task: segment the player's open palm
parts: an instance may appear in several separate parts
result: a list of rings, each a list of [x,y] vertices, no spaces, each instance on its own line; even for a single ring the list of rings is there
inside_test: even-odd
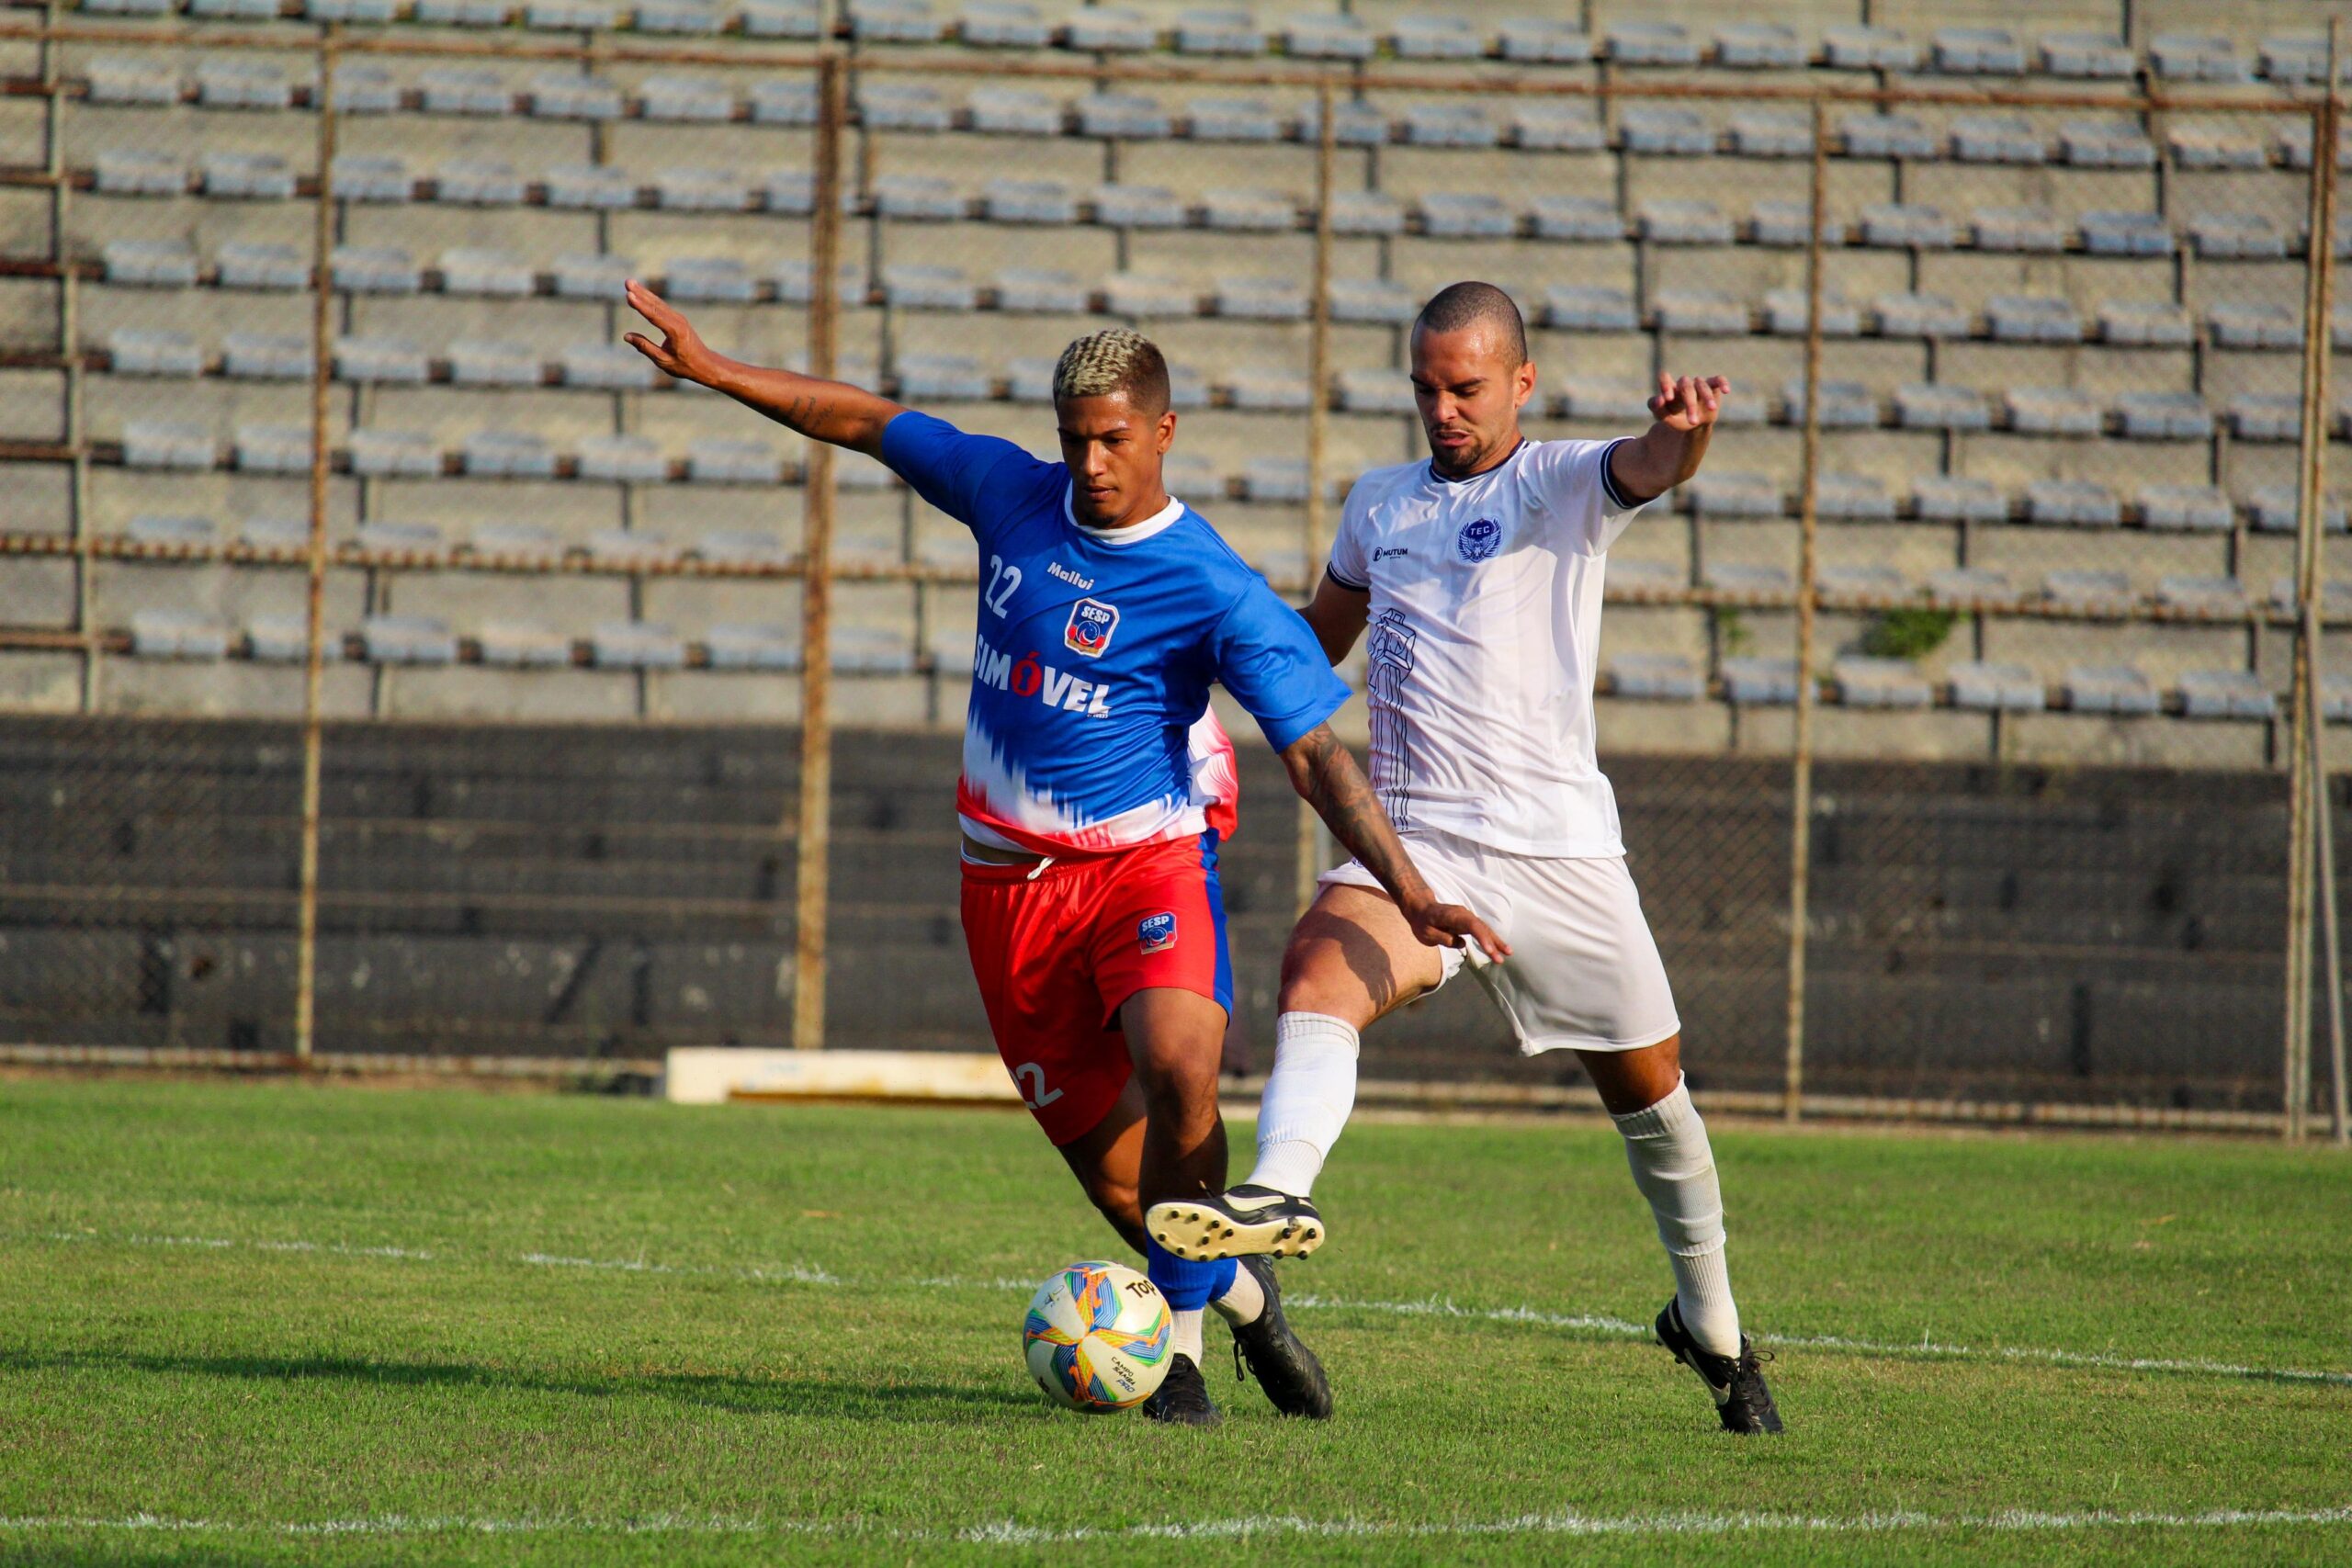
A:
[[[1509,956],[1510,949],[1483,920],[1464,906],[1433,902],[1406,914],[1415,938],[1427,946],[1461,947],[1465,938],[1475,942],[1487,957],[1498,961]]]
[[[1722,402],[1731,390],[1727,378],[1721,377],[1675,377],[1660,371],[1657,393],[1648,400],[1648,409],[1654,420],[1676,431],[1690,432],[1712,425],[1718,417]]]
[[[643,333],[628,333],[623,339],[666,374],[681,379],[699,380],[698,371],[711,357],[709,349],[684,314],[636,279],[626,283],[626,300],[662,337],[658,344]]]

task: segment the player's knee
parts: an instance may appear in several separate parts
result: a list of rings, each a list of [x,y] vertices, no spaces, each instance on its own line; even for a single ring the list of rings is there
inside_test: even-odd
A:
[[[1138,1052],[1135,1068],[1147,1100],[1156,1112],[1216,1105],[1216,1081],[1221,1052],[1216,1043],[1204,1048],[1201,1042],[1183,1039],[1163,1039],[1147,1043]]]
[[[1133,1182],[1100,1174],[1089,1179],[1085,1184],[1088,1196],[1097,1209],[1115,1228],[1133,1229],[1141,1227],[1142,1216],[1138,1190]]]

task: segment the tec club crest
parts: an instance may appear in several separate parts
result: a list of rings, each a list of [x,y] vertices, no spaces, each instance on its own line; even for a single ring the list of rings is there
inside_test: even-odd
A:
[[[1476,563],[1492,558],[1498,550],[1502,536],[1501,526],[1497,521],[1487,518],[1479,518],[1464,525],[1457,535],[1457,549],[1462,558],[1468,562]]]
[[[1065,632],[1066,646],[1071,650],[1088,658],[1100,658],[1106,650],[1119,620],[1119,612],[1116,607],[1092,598],[1084,598],[1074,604]]]

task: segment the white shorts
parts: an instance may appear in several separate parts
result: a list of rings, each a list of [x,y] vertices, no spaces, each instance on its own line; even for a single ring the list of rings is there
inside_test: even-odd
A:
[[[1514,949],[1509,960],[1479,971],[1527,1055],[1561,1048],[1613,1053],[1653,1045],[1679,1032],[1679,1024],[1666,973],[1623,857],[1558,859],[1511,855],[1434,829],[1418,829],[1400,835],[1415,865],[1441,900],[1465,905]],[[1323,874],[1319,883],[1380,889],[1378,880],[1352,861]],[[1443,984],[1465,963],[1462,949],[1441,949]]]

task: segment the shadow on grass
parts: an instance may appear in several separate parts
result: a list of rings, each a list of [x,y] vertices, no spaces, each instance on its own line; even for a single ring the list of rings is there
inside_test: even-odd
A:
[[[591,1399],[652,1397],[737,1414],[897,1420],[926,1413],[950,1418],[999,1413],[1012,1408],[1044,1410],[1043,1398],[1025,1387],[957,1386],[933,1383],[853,1382],[818,1378],[679,1372],[569,1374],[451,1361],[375,1360],[347,1357],[200,1356],[103,1351],[42,1353],[0,1351],[0,1373],[69,1371],[163,1374],[283,1383],[314,1381],[397,1388],[465,1387],[555,1393]]]

